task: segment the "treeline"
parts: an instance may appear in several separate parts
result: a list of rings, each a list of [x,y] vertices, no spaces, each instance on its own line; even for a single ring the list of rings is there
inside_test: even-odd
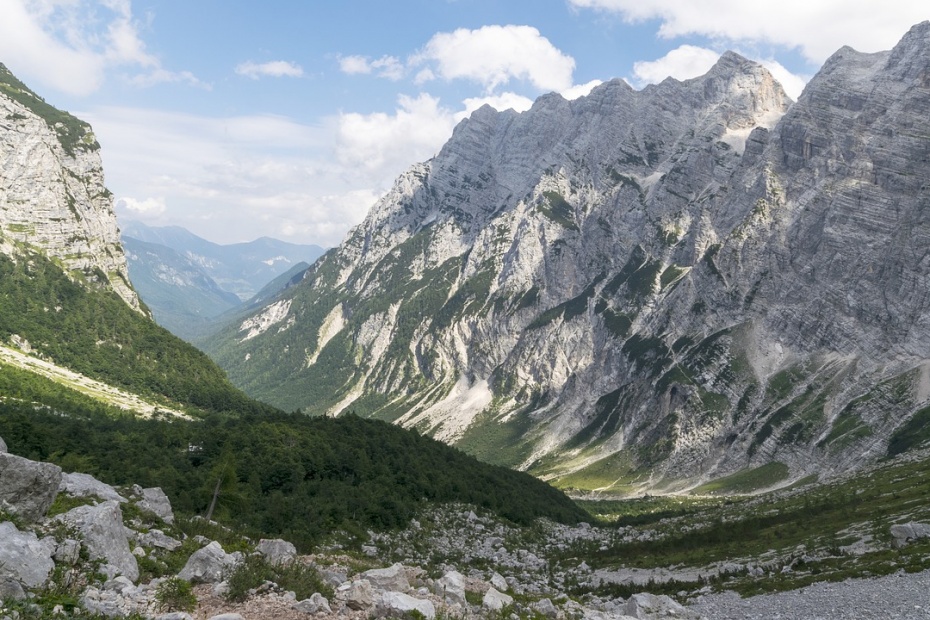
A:
[[[260,536],[283,536],[306,550],[336,529],[358,534],[362,540],[367,529],[388,529],[403,526],[425,502],[467,502],[523,525],[540,516],[567,523],[584,519],[586,514],[559,491],[526,474],[488,465],[444,444],[388,424],[350,415],[335,419],[276,413],[235,417],[210,414],[198,421],[143,419],[121,415],[65,388],[47,386],[42,378],[28,381],[34,387],[16,392],[21,372],[0,366],[0,393],[6,394],[0,404],[0,433],[12,452],[36,460],[56,462],[67,471],[83,471],[111,484],[137,484],[162,487],[180,512],[204,515],[219,484],[214,517],[236,524]],[[49,406],[36,408],[28,394],[39,395]]]
[[[57,265],[40,254],[29,254],[14,261],[0,253],[0,342],[8,343],[12,334],[24,338],[43,356],[80,373],[135,392],[215,411],[268,411],[272,409],[250,399],[232,385],[221,370],[204,354],[131,309],[112,291],[102,286],[74,281]]]

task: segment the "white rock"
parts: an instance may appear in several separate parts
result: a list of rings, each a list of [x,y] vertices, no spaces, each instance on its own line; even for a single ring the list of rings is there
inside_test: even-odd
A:
[[[46,583],[51,572],[54,568],[52,557],[55,547],[54,539],[50,538],[37,539],[36,533],[18,530],[12,522],[2,522],[0,526],[0,578],[8,577],[14,579],[29,588],[35,588]]]
[[[110,500],[95,506],[79,506],[64,514],[58,516],[54,519],[78,531],[91,558],[104,560],[118,572],[133,581],[137,580],[139,576],[138,564],[130,549],[124,527],[119,502]]]
[[[227,554],[218,542],[212,541],[208,545],[193,553],[177,577],[195,583],[216,583],[222,581],[235,566],[239,557],[235,554]]]
[[[118,493],[112,486],[102,482],[87,474],[81,473],[63,473],[59,489],[59,491],[73,496],[84,497],[92,496],[105,500],[111,500],[123,503],[128,501]]]
[[[457,571],[449,571],[436,582],[436,594],[441,597],[448,604],[452,605],[465,606],[467,603],[465,593],[465,579],[463,575]]]
[[[385,609],[404,613],[405,612],[416,611],[423,615],[428,620],[433,620],[436,615],[435,608],[431,601],[416,598],[400,592],[389,591],[382,593],[379,606]]]
[[[14,514],[28,521],[34,521],[45,515],[57,495],[62,474],[59,466],[48,463],[37,462],[4,452],[0,452],[0,510]]]
[[[255,549],[272,565],[278,565],[290,563],[296,558],[297,552],[295,546],[290,542],[280,539],[261,539]]]
[[[362,573],[362,578],[366,579],[372,586],[379,589],[400,592],[407,592],[410,588],[403,565],[398,562],[389,567],[381,569],[372,569]]]
[[[483,597],[482,607],[494,611],[499,611],[504,607],[512,604],[514,599],[510,596],[499,591],[492,586]]]

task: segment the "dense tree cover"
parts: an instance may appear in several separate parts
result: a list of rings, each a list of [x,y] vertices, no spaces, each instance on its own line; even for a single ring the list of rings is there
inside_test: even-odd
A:
[[[306,548],[337,529],[359,533],[369,529],[387,529],[404,525],[424,502],[467,502],[523,524],[543,515],[566,523],[583,519],[585,514],[559,491],[524,473],[485,464],[447,445],[388,424],[351,415],[335,419],[278,413],[235,416],[211,414],[198,421],[143,419],[119,414],[81,395],[29,373],[0,366],[0,433],[12,452],[36,460],[56,461],[67,471],[84,471],[110,483],[162,486],[178,511],[204,514],[218,482],[220,488],[215,515],[264,536],[282,536]],[[35,407],[36,400],[49,404],[45,407]]]
[[[111,290],[90,281],[83,283],[69,278],[60,267],[43,256],[35,253],[13,259],[0,254],[0,342],[8,342],[13,334],[24,338],[43,356],[80,373],[144,395],[163,396],[174,401],[214,411],[251,411],[272,410],[247,397],[230,383],[221,370],[203,353],[131,309]]]

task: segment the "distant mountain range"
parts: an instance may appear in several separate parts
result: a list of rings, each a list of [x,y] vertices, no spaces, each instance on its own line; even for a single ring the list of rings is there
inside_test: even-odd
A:
[[[257,295],[259,300],[267,299],[280,292],[289,281],[305,271],[325,250],[319,246],[294,244],[264,237],[251,242],[223,245],[208,241],[180,227],[151,227],[136,221],[121,222],[123,243],[128,261],[130,279],[143,301],[151,310],[157,322],[184,339],[193,340],[204,333],[221,315],[241,307],[251,307],[250,300]]]

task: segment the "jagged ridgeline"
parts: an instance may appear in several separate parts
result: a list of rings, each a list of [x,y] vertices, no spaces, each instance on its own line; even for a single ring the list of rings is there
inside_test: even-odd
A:
[[[522,114],[483,107],[459,125],[438,156],[405,172],[343,243],[318,261],[298,286],[210,343],[210,352],[246,392],[289,410],[334,414],[347,410],[413,427],[495,462],[523,468],[567,486],[614,491],[684,488],[733,474],[762,488],[818,473],[825,476],[930,440],[926,424],[930,381],[930,316],[926,249],[930,240],[930,76],[930,21],[915,26],[892,51],[865,55],[845,47],[831,57],[795,103],[763,67],[729,52],[704,76],[682,82],[671,79],[638,91],[615,79],[574,102],[548,94]]]
[[[381,423],[349,417],[333,421],[286,414],[241,393],[206,355],[155,324],[129,284],[109,192],[104,188],[98,146],[88,125],[46,104],[0,66],[0,434],[13,454],[59,463],[65,470],[89,473],[114,483],[162,486],[179,510],[187,514],[204,513],[220,481],[216,515],[241,524],[260,537],[279,534],[309,546],[340,527],[356,533],[402,525],[425,502],[467,502],[524,524],[541,515],[565,522],[578,521],[584,514],[565,495],[527,475],[490,466],[436,441]]]

